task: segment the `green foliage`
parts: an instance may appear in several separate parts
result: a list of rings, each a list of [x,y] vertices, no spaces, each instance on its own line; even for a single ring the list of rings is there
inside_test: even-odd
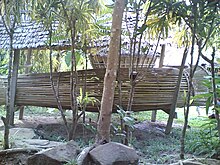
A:
[[[44,73],[44,72],[48,73],[49,71],[49,52],[44,50],[38,50],[40,51],[33,50],[32,53],[33,53],[32,60],[33,67],[30,70],[30,72],[37,73]]]
[[[0,106],[0,116],[5,116],[5,106]]]
[[[212,119],[214,120],[209,119],[211,120],[201,126],[201,129],[197,136],[198,138],[192,142],[190,150],[191,150],[199,155],[205,155],[208,157],[218,157],[220,152],[219,130],[219,127],[217,123],[219,119]],[[220,81],[218,76],[214,77],[207,76],[203,83],[203,85],[209,89],[209,92],[194,97],[197,98],[205,98],[206,100],[206,113],[208,114],[209,109],[212,105],[214,107],[213,109],[215,113],[219,110],[219,106],[212,100],[219,98],[220,96],[219,89],[219,85]],[[215,81],[216,86],[212,86],[214,85],[213,81]],[[217,94],[217,98],[216,98],[215,94]],[[216,92],[215,90],[216,87]]]
[[[0,50],[0,75],[6,75],[7,74],[8,62],[8,58],[7,54],[4,50]]]
[[[179,152],[179,141],[180,131],[182,131],[178,128],[172,128],[174,129],[171,135],[165,136],[167,137],[155,136],[155,138],[151,138],[144,140],[140,141],[136,141],[132,144],[136,149],[142,153],[143,157],[148,164],[169,164],[174,163],[175,160],[177,156],[177,155],[174,154]]]
[[[12,0],[8,1],[2,1],[0,7],[0,15],[2,16],[2,20],[7,29],[8,30],[6,31],[11,33],[10,28],[14,28],[13,25],[14,24],[20,22],[21,18],[21,10],[23,10],[26,3],[27,2],[25,2],[21,0]]]
[[[205,155],[208,157],[213,157],[220,154],[220,142],[218,136],[218,132],[216,128],[217,127],[217,123],[215,119],[208,119],[209,121],[205,124],[202,125],[199,132],[194,136],[195,139],[191,141],[190,147],[189,150],[190,150],[194,153],[200,155]]]
[[[69,50],[66,54],[65,58],[65,62],[68,67],[72,66],[71,65],[71,63],[72,55],[70,51]],[[76,50],[75,53],[76,61],[76,65],[79,65],[79,63],[83,57],[82,56],[82,51],[78,50]]]
[[[124,109],[117,105],[118,108],[117,113],[119,116],[121,121],[121,125],[115,123],[111,125],[112,127],[112,134],[115,139],[115,140],[119,140],[119,141],[127,139],[128,143],[131,143],[133,139],[132,136],[132,131],[134,130],[134,126],[135,122],[134,118],[132,114],[134,113],[130,111],[125,111]]]
[[[54,20],[55,22],[55,17],[57,16],[57,12],[58,8],[59,0],[39,0],[37,1],[32,1],[32,3],[30,7],[32,10],[32,18],[33,18],[39,22],[42,22],[47,30],[50,30],[52,24]]]
[[[79,138],[77,139],[76,140],[76,141],[78,144],[80,148],[84,148],[92,145],[93,143],[94,145],[95,139],[93,138],[87,139]]]
[[[94,134],[98,133],[97,132],[97,130],[92,124],[88,123],[85,123],[83,124],[85,128],[89,130]]]
[[[95,103],[99,103],[99,100],[94,97],[90,97],[89,95],[91,95],[87,92],[85,92],[85,96],[84,97],[83,90],[84,89],[80,88],[80,92],[78,98],[77,97],[78,103],[82,108],[84,104],[85,105],[86,105],[90,103],[94,106]]]
[[[122,120],[123,120],[124,124],[126,125],[133,130],[134,128],[134,117],[132,116],[133,112],[131,111],[125,111],[124,109],[117,105],[118,109],[117,112]]]
[[[203,85],[208,88],[209,92],[201,94],[199,94],[193,97],[193,99],[199,99],[203,98],[206,99],[206,113],[208,114],[209,109],[212,105],[213,107],[213,96],[212,83],[211,79],[213,79],[209,76],[206,76],[203,81]],[[216,86],[217,98],[220,98],[220,77],[218,76],[216,76],[215,79]],[[218,108],[216,105],[213,110],[217,109],[215,108],[219,109]]]
[[[2,133],[0,131],[0,150],[3,149],[3,144],[4,138]]]
[[[58,115],[59,113],[59,111],[57,109],[53,108],[40,107],[30,106],[25,106],[25,113],[28,115],[45,115],[43,116]]]

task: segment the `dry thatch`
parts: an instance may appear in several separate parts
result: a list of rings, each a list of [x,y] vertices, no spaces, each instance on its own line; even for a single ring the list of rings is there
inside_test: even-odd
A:
[[[13,37],[13,49],[26,49],[33,48],[31,49],[40,48],[46,48],[48,44],[47,45],[49,38],[49,32],[47,31],[42,23],[38,23],[29,19],[25,19],[27,20],[24,20],[20,23],[16,24]],[[10,42],[8,34],[0,18],[0,49],[9,49],[9,42]],[[66,40],[59,40],[51,44],[56,49],[65,49],[70,46],[70,43]],[[53,27],[54,30],[56,30],[58,26],[58,22],[54,22]]]
[[[172,102],[179,71],[173,68],[153,68],[145,70],[144,75],[137,75],[140,77],[144,76],[136,86],[135,89],[134,100],[132,108],[133,111],[160,110],[159,109],[169,112]],[[23,105],[47,107],[57,107],[56,101],[52,90],[48,72],[47,73],[37,74],[20,75],[18,78],[17,90],[16,99],[16,105]],[[87,78],[86,83],[86,90],[90,97],[94,97],[99,100],[101,100],[102,94],[105,69],[93,69],[87,71],[83,70],[78,72],[79,78],[78,89],[83,88],[85,81],[85,77]],[[70,109],[70,72],[63,72],[61,73],[53,73],[55,84],[59,92],[59,97],[60,97],[63,108]],[[122,107],[126,109],[128,101],[130,87],[129,78],[129,70],[125,68],[120,69],[121,89],[121,93]],[[188,89],[186,77],[183,77],[180,93],[178,101],[178,106],[183,106],[182,95],[183,95],[183,91]],[[114,101],[114,105],[118,105],[120,96],[119,93],[118,83],[116,83],[115,97]],[[87,107],[87,111],[98,111],[99,104],[94,105],[90,104]],[[3,104],[4,101],[3,88],[0,88],[0,104]],[[116,110],[116,107],[113,108]]]

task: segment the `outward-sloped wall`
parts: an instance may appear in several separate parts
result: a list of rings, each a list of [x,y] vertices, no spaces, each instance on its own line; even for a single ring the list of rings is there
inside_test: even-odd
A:
[[[134,100],[132,108],[133,111],[158,110],[162,109],[168,113],[172,102],[173,98],[173,94],[175,90],[176,83],[178,79],[179,70],[174,68],[151,68],[140,72],[137,76],[139,80],[135,88]],[[16,105],[26,105],[46,107],[58,107],[52,90],[48,72],[41,74],[36,74],[20,75],[18,78],[17,90],[16,99]],[[101,101],[105,68],[101,69],[94,69],[86,71],[84,70],[78,72],[79,79],[78,84],[78,90],[84,86],[86,80],[86,90],[89,96],[90,97],[94,97]],[[54,73],[53,76],[56,88],[58,91],[61,102],[64,109],[70,109],[70,72],[63,72],[61,73]],[[119,91],[118,84],[116,84],[114,103],[114,105],[119,105],[119,100],[121,100],[122,106],[125,110],[126,109],[128,102],[130,86],[129,70],[126,68],[122,68],[119,73],[121,82],[121,96],[119,95]],[[183,106],[182,96],[184,91],[188,89],[186,77],[183,77],[181,85],[180,94],[178,100],[178,106]],[[89,104],[87,107],[87,111],[98,111],[99,107],[98,101],[95,105]],[[4,100],[3,95],[0,95],[0,100]],[[113,108],[116,110],[116,107]]]

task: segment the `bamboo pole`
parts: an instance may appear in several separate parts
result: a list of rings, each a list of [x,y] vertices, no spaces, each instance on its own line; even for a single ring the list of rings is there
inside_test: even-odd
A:
[[[163,44],[161,50],[161,54],[159,64],[159,68],[162,68],[163,66],[165,55],[165,44]],[[157,111],[155,110],[156,111],[152,111],[151,122],[155,122],[156,120]]]

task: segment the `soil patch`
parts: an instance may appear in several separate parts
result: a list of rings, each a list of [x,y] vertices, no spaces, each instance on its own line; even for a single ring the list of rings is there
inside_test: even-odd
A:
[[[15,123],[15,127],[32,128],[36,131],[35,132],[39,137],[39,138],[56,141],[64,141],[67,139],[67,135],[66,130],[61,118],[60,117],[46,116],[48,117],[36,116],[27,116],[22,120],[16,120]],[[166,123],[162,122],[154,122],[154,123],[147,121],[143,121],[145,122],[141,122],[134,125],[134,129],[133,136],[138,142],[136,146],[134,145],[136,147],[140,148],[144,147],[146,141],[152,140],[161,139],[165,138],[164,129],[165,131]],[[97,126],[95,124],[90,122],[86,125],[82,124],[78,124],[76,132],[76,140],[87,142],[95,138],[95,131],[93,128]],[[3,164],[25,164],[28,156],[34,154],[32,153],[21,153],[19,154],[13,154],[7,155],[4,157],[0,157],[0,165]],[[140,156],[145,156],[144,153],[139,153]],[[3,128],[2,126],[0,129]]]

